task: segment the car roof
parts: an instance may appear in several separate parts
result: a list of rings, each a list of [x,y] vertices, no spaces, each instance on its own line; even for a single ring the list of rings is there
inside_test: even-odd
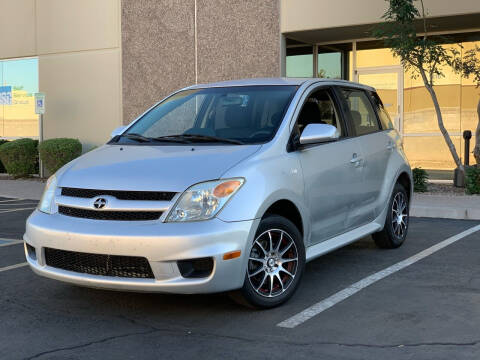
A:
[[[220,87],[245,86],[278,86],[287,85],[300,86],[305,84],[308,85],[316,83],[325,83],[325,85],[338,85],[349,86],[357,88],[361,88],[366,90],[375,91],[375,89],[369,86],[349,81],[333,79],[315,78],[295,78],[280,77],[276,78],[256,78],[232,80],[203,84],[198,84],[185,88],[188,89],[198,89]]]

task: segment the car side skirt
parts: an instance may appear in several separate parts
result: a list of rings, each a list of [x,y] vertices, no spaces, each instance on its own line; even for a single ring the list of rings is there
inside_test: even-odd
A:
[[[306,261],[308,262],[314,259],[339,248],[345,246],[382,229],[382,225],[379,225],[377,221],[374,221],[355,229],[320,243],[307,248],[306,255]]]

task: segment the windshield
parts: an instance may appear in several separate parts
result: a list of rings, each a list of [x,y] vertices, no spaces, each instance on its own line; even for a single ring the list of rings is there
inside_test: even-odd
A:
[[[182,91],[168,98],[148,112],[125,132],[117,141],[123,144],[136,143],[165,142],[169,144],[174,143],[209,143],[242,144],[265,143],[273,138],[279,126],[285,112],[297,88],[296,86],[243,86],[235,87],[208,88]]]

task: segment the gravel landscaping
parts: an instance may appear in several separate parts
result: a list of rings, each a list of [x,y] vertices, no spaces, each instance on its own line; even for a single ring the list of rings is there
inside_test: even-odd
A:
[[[427,192],[420,193],[420,194],[429,195],[435,195],[454,196],[473,196],[470,195],[465,194],[465,189],[463,188],[458,188],[453,186],[453,184],[444,184],[432,183],[428,183],[427,186]],[[478,196],[477,195],[473,195],[474,196]]]

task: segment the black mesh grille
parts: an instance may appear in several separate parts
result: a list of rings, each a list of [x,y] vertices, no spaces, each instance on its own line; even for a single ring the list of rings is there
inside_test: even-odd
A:
[[[186,278],[201,278],[210,276],[213,270],[214,263],[212,258],[196,258],[198,259],[181,260],[177,262],[178,267],[182,276]]]
[[[36,255],[36,251],[34,247],[27,243],[26,242],[26,246],[29,257],[33,259],[34,260],[38,259],[37,258]]]
[[[159,219],[163,212],[161,211],[120,211],[100,210],[96,210],[82,209],[64,206],[59,206],[59,213],[68,216],[88,219],[105,220],[128,221],[138,221],[155,220]]]
[[[45,259],[48,266],[70,271],[95,275],[130,278],[154,278],[151,268],[146,258],[129,256],[105,255],[67,251],[49,248],[45,248]]]
[[[107,195],[115,197],[120,200],[136,200],[167,201],[171,201],[176,194],[175,192],[165,192],[143,191],[125,191],[109,190],[87,189],[63,187],[60,193],[64,196],[76,197],[81,198],[91,198],[103,195]]]

